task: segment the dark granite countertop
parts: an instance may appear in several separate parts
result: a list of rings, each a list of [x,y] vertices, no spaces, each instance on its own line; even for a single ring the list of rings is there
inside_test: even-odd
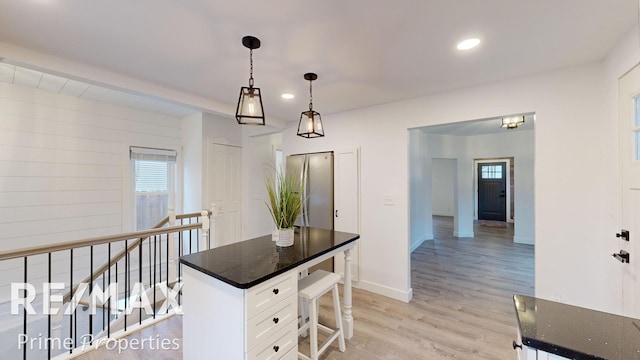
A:
[[[359,239],[360,235],[316,228],[303,227],[295,230],[294,245],[289,247],[277,247],[270,235],[260,237],[180,257],[180,263],[200,271],[235,287],[243,289],[249,288],[294,268],[302,264]]]
[[[640,320],[536,298],[522,295],[514,295],[514,302],[518,323],[522,337],[522,343],[527,346],[571,359],[640,360]]]

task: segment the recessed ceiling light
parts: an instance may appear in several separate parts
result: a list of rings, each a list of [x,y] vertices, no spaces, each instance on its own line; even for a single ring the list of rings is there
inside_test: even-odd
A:
[[[472,39],[467,39],[461,42],[457,45],[457,49],[462,50],[468,50],[473,48],[479,45],[481,41],[477,38],[470,38]]]
[[[295,96],[293,94],[287,93],[285,93],[280,96],[284,99],[290,100],[288,99],[293,99]]]

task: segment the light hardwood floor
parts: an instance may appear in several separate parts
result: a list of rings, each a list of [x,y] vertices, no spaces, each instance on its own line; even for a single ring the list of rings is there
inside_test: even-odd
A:
[[[510,344],[517,334],[512,298],[515,293],[533,295],[534,273],[533,246],[512,244],[513,228],[501,228],[474,226],[475,238],[454,238],[452,234],[453,224],[451,218],[434,216],[434,231],[436,240],[425,242],[411,255],[413,300],[408,304],[357,289],[353,291],[353,313],[355,321],[354,337],[347,341],[347,351],[341,354],[334,343],[321,359],[427,359],[431,360],[446,359],[515,359],[516,355]],[[131,336],[138,338],[182,339],[181,317],[175,317]],[[126,359],[181,359],[181,350],[173,351],[124,351],[119,358]],[[321,319],[333,327],[331,302],[327,295],[321,303]],[[111,351],[100,349],[78,359],[102,359],[116,355]],[[308,340],[301,339],[300,348],[307,352]]]

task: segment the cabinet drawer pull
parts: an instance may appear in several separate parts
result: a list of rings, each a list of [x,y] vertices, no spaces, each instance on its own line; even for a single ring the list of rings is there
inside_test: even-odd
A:
[[[273,348],[275,352],[278,352],[279,350],[279,346],[275,345]]]
[[[514,349],[518,348],[522,349],[522,345],[521,344],[519,345],[517,344],[515,340],[514,340],[512,344],[513,349],[516,350]]]
[[[276,289],[273,289],[273,292],[276,296],[279,292],[279,289],[278,288],[274,288]]]
[[[273,321],[276,325],[279,321],[279,318],[275,317],[274,316]]]

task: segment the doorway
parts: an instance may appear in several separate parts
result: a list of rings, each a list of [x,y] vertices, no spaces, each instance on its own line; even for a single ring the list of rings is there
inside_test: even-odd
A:
[[[475,187],[476,185],[475,218],[479,220],[495,221],[506,222],[513,219],[510,215],[512,206],[512,186],[513,180],[511,172],[511,159],[486,159],[484,160],[475,160]]]

